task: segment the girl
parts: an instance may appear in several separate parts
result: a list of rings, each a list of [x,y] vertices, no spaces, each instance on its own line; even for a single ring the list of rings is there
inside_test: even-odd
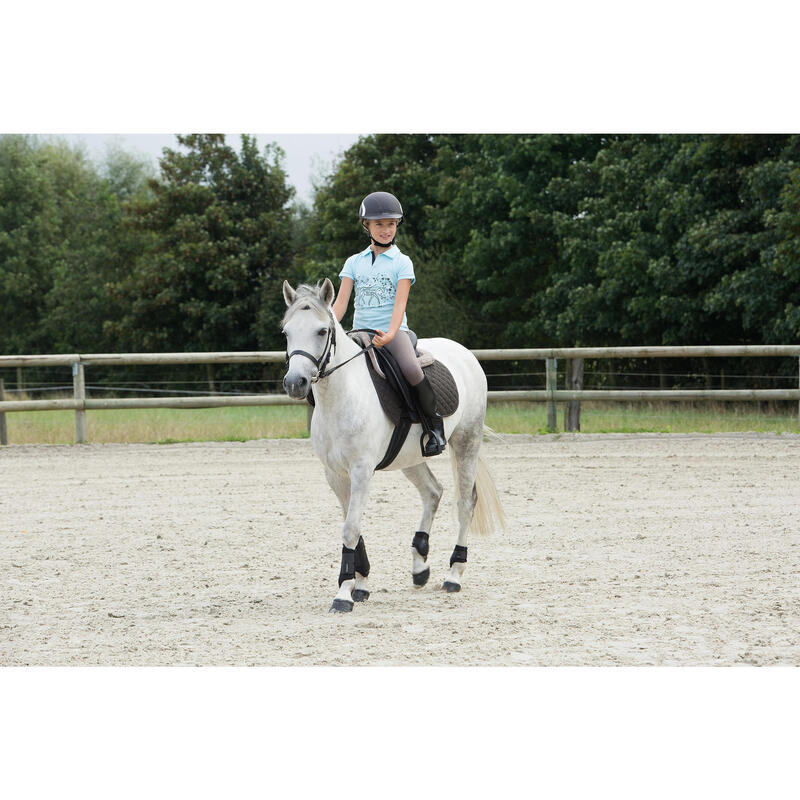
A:
[[[422,412],[426,416],[430,434],[423,448],[423,456],[439,455],[445,447],[443,420],[436,412],[434,392],[418,363],[408,330],[405,310],[411,286],[416,280],[411,259],[400,251],[395,242],[397,229],[403,218],[402,204],[392,194],[385,192],[373,192],[363,199],[359,213],[361,225],[371,238],[371,245],[363,251],[348,258],[340,274],[341,285],[333,306],[334,315],[340,321],[346,312],[352,291],[355,285],[355,311],[353,327],[375,330],[376,334],[372,340],[375,347],[386,347],[395,359],[415,394]]]

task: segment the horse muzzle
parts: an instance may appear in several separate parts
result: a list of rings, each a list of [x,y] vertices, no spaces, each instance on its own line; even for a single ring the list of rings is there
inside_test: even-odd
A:
[[[311,384],[307,377],[293,373],[287,373],[283,380],[283,387],[288,396],[294,399],[303,399],[307,397]]]

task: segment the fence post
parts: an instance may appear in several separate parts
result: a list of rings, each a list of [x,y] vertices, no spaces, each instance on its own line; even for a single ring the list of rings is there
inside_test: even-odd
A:
[[[557,429],[557,406],[554,396],[557,386],[557,359],[549,357],[546,361],[546,390],[549,395],[547,402],[547,427],[548,431],[555,432]]]
[[[5,412],[0,411],[0,445],[8,445],[8,440],[6,418]],[[4,379],[0,379],[0,402],[4,401],[5,397]]]
[[[75,412],[75,443],[85,443],[87,436],[86,415],[84,403],[85,401],[85,383],[84,364],[77,362],[72,364],[73,374],[74,399],[82,405]]]
[[[583,368],[584,362],[582,358],[580,359],[570,359],[566,361],[565,378],[566,386],[567,390],[581,391],[583,387]],[[565,420],[564,427],[566,431],[580,431],[580,411],[581,409],[580,400],[571,400],[567,402],[565,410]]]

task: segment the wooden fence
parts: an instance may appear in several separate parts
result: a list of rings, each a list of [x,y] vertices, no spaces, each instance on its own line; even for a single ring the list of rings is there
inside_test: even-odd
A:
[[[559,389],[556,384],[557,360],[628,358],[763,357],[800,357],[800,345],[753,345],[749,346],[710,346],[496,349],[471,351],[481,361],[504,360],[544,360],[546,365],[546,388],[542,390],[489,391],[488,402],[521,401],[547,402],[547,427],[555,431],[558,402],[588,400],[619,401],[653,400],[670,401],[706,400],[729,401],[794,400],[800,402],[800,383],[797,389],[695,390],[603,390]],[[0,435],[3,445],[7,443],[5,413],[21,411],[70,410],[75,412],[75,442],[82,443],[87,440],[86,411],[109,409],[178,408],[201,408],[303,404],[304,400],[294,400],[283,394],[219,396],[112,398],[90,398],[86,396],[85,368],[93,366],[260,363],[277,363],[285,361],[285,353],[281,351],[262,352],[53,355],[0,356],[0,368],[49,367],[63,366],[72,369],[73,395],[72,399],[6,400],[0,383]]]

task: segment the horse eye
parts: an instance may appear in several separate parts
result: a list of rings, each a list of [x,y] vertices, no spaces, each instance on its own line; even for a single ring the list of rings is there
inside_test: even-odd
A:
[[[322,328],[318,330],[317,335],[320,336],[325,336],[327,333],[327,328]]]

